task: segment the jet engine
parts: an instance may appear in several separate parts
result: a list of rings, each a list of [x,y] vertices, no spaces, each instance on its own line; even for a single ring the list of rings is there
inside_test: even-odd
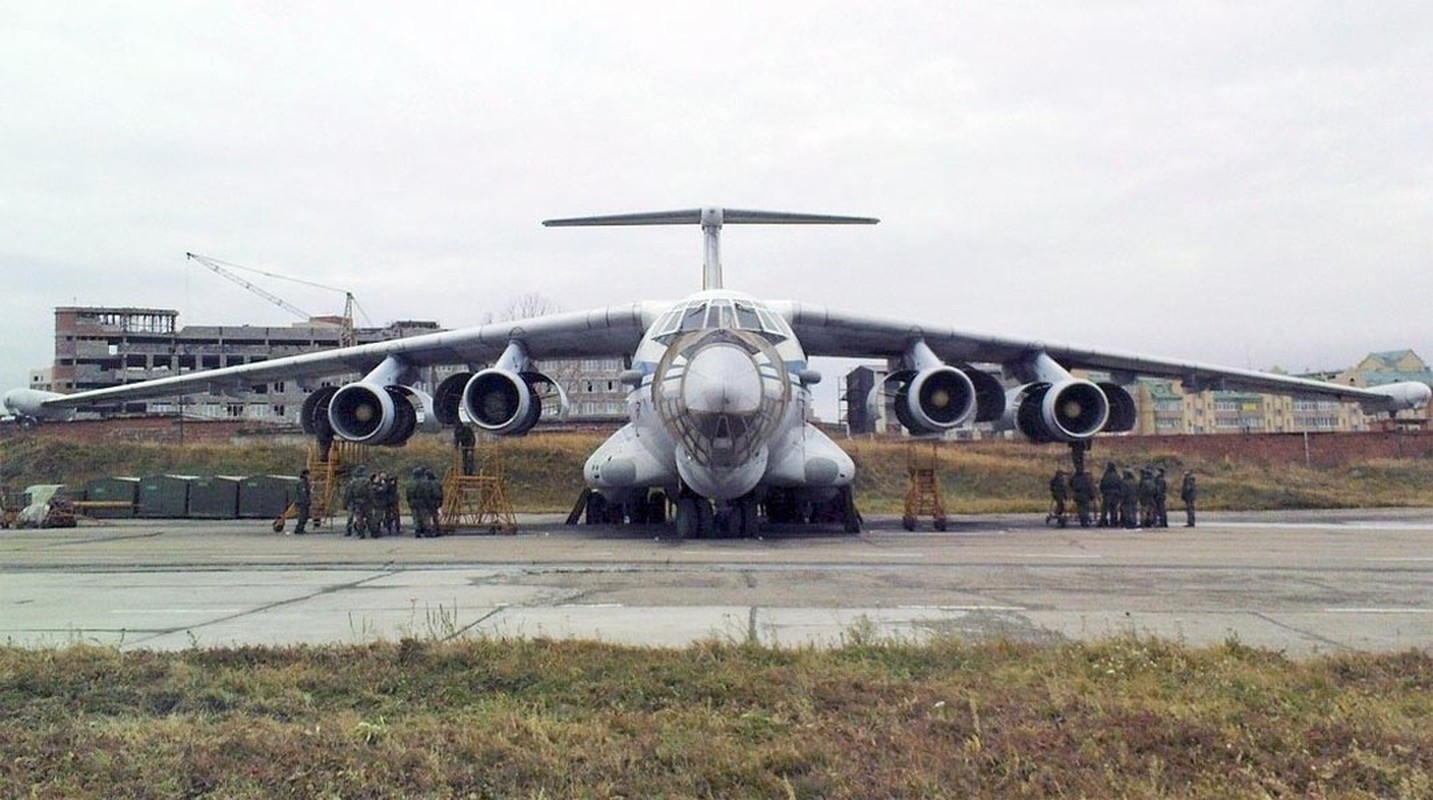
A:
[[[523,435],[536,424],[542,412],[542,404],[534,386],[539,383],[557,384],[545,375],[535,372],[521,372],[495,367],[479,371],[467,380],[461,396],[462,407],[474,424],[491,433],[499,435]]]
[[[901,382],[895,394],[895,413],[901,424],[913,435],[940,433],[953,428],[965,421],[976,408],[976,389],[970,377],[960,370],[946,364],[918,370],[908,370],[896,373],[887,378],[887,382]]]
[[[1104,428],[1110,418],[1111,403],[1099,386],[1086,380],[1073,379],[1057,383],[1040,382],[1022,385],[1007,393],[1006,411],[1001,427],[1014,427],[1033,442],[1039,443],[1083,441],[1089,439]]]
[[[23,419],[34,420],[50,419],[55,420],[69,419],[74,413],[74,409],[47,409],[42,406],[44,402],[63,397],[63,394],[27,388],[9,390],[3,397],[3,406],[13,414]]]
[[[431,398],[424,393],[410,387],[401,385],[381,385],[365,381],[360,381],[343,386],[334,392],[328,402],[328,420],[335,434],[346,440],[369,445],[400,446],[406,443],[422,422],[426,428],[436,423]]]
[[[1433,392],[1427,384],[1414,381],[1407,381],[1368,387],[1368,391],[1385,396],[1390,399],[1382,405],[1382,410],[1393,412],[1418,408],[1427,405]]]

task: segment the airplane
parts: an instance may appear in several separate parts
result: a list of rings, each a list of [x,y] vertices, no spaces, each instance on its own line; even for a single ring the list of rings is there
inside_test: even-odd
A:
[[[1415,381],[1360,388],[1305,378],[960,330],[946,325],[851,313],[797,301],[766,301],[724,286],[719,245],[724,224],[877,224],[875,218],[701,207],[686,210],[545,220],[545,227],[700,224],[704,249],[702,290],[678,301],[643,301],[489,324],[173,376],[66,395],[30,389],[13,389],[3,397],[5,408],[27,420],[66,418],[79,408],[116,400],[170,397],[195,389],[215,390],[357,372],[359,380],[313,391],[302,406],[301,421],[306,434],[371,445],[402,446],[416,431],[471,424],[496,436],[519,436],[534,428],[545,404],[566,403],[556,381],[536,369],[538,360],[620,356],[630,365],[617,377],[627,388],[628,421],[595,450],[584,465],[589,521],[617,508],[628,518],[661,517],[670,501],[678,538],[758,533],[761,507],[771,522],[829,519],[856,533],[862,524],[852,494],[856,465],[840,447],[812,423],[810,388],[822,378],[808,360],[820,356],[882,358],[897,366],[877,389],[892,396],[898,421],[914,436],[936,436],[974,422],[988,422],[1038,443],[1066,443],[1079,464],[1096,434],[1127,432],[1136,424],[1135,402],[1127,387],[1140,374],[1181,380],[1186,390],[1236,389],[1357,401],[1369,411],[1394,413],[1427,405],[1431,388]],[[420,367],[467,365],[428,393],[417,387]],[[1108,374],[1098,382],[1074,376],[1072,369]]]

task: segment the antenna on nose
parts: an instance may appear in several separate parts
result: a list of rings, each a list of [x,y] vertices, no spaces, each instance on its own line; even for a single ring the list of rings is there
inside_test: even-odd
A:
[[[542,224],[547,227],[700,224],[704,240],[703,290],[723,288],[722,271],[720,259],[720,234],[723,224],[878,224],[878,218],[827,215],[704,207],[696,209],[544,220]]]

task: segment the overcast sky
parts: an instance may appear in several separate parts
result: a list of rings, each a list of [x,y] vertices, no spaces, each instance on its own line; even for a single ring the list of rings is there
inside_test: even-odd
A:
[[[697,228],[542,229],[542,218],[711,206],[879,216],[878,227],[728,227],[722,242],[726,284],[772,299],[794,299],[987,331],[1257,368],[1341,369],[1371,351],[1411,348],[1433,359],[1433,6],[1423,2],[1085,3],[792,2],[629,3],[2,2],[0,13],[0,389],[53,360],[53,307],[76,304],[177,308],[181,324],[290,324],[291,314],[185,259],[186,251],[352,290],[373,323],[423,318],[460,328],[533,292],[568,310],[686,294],[700,288],[701,241]],[[315,315],[340,312],[342,295],[259,278],[255,282]]]

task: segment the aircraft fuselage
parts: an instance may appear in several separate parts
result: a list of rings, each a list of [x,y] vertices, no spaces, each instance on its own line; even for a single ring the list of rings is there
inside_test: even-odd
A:
[[[854,463],[838,446],[809,422],[811,372],[804,352],[786,320],[750,295],[728,290],[706,290],[673,305],[649,327],[634,355],[627,403],[630,422],[599,447],[585,464],[585,481],[611,501],[622,501],[634,492],[661,486],[673,498],[690,493],[722,505],[758,495],[770,486],[803,490],[814,500],[825,500],[854,478]]]

